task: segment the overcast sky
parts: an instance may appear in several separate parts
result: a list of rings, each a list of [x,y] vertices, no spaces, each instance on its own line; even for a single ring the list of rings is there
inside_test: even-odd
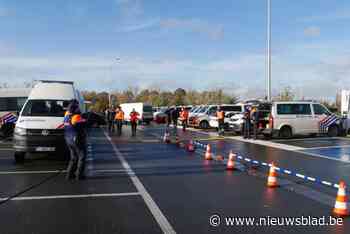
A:
[[[227,92],[234,92],[244,98],[264,95],[266,74],[266,0],[260,0],[129,0],[31,0],[0,0],[0,81],[15,85],[36,79],[51,79],[74,80],[78,83],[81,89],[107,90],[124,89],[129,86],[137,86],[141,88],[156,88],[171,89],[179,87],[203,90],[223,87]],[[310,98],[334,98],[336,91],[342,88],[350,88],[350,31],[348,30],[350,21],[350,0],[272,0],[272,67],[273,89],[276,94],[284,86],[291,86],[298,95]]]

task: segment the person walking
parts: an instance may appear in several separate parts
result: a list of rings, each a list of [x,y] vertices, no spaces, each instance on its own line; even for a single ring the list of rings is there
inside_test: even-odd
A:
[[[255,105],[252,109],[251,114],[251,118],[253,126],[253,139],[257,139],[258,128],[259,116],[258,108]]]
[[[168,108],[165,112],[165,113],[167,116],[167,127],[168,129],[171,123],[171,114],[172,108]]]
[[[109,133],[113,133],[115,130],[114,124],[115,112],[113,107],[109,107],[106,111],[106,115],[108,128]]]
[[[179,111],[177,107],[175,106],[174,106],[171,112],[171,118],[173,125],[174,136],[175,135],[177,135],[177,126],[179,115]]]
[[[87,135],[85,129],[85,119],[82,118],[79,108],[79,104],[77,100],[72,100],[69,105],[64,117],[64,137],[68,148],[70,153],[70,160],[67,169],[66,179],[71,180],[75,175],[76,180],[85,179],[85,168],[86,146],[86,137]]]
[[[182,123],[182,130],[185,131],[186,131],[186,130],[188,123],[189,112],[188,111],[185,107],[182,107],[182,112],[181,110],[180,116]]]
[[[244,139],[249,139],[251,138],[250,131],[251,123],[250,112],[250,108],[248,105],[245,109],[244,116],[244,122],[243,133]]]
[[[139,113],[134,110],[136,109],[132,109],[132,112],[130,114],[130,120],[132,133],[132,137],[135,137],[136,135],[137,125],[139,118]]]
[[[122,135],[122,127],[124,120],[124,113],[121,107],[119,105],[116,110],[115,119],[115,120],[117,127],[117,135],[120,136]]]
[[[218,122],[218,134],[219,136],[224,134],[224,123],[225,113],[222,108],[222,107],[219,106],[216,114]]]

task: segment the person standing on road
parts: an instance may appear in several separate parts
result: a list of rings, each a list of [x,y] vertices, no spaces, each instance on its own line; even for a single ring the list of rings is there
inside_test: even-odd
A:
[[[106,116],[107,120],[108,128],[109,133],[113,133],[115,130],[114,124],[115,112],[113,107],[109,107],[106,111]]]
[[[72,100],[68,107],[68,109],[65,114],[64,119],[64,134],[66,143],[68,148],[70,152],[70,160],[67,169],[66,179],[73,179],[75,174],[76,180],[84,179],[85,177],[84,173],[85,167],[86,143],[86,137],[87,135],[85,129],[85,120],[81,116],[79,108],[79,104],[77,100]]]
[[[184,107],[183,106],[181,113],[180,112],[180,116],[182,123],[182,127],[183,131],[186,131],[187,126],[188,122],[189,113],[187,109]]]
[[[255,105],[252,109],[251,114],[251,118],[253,126],[253,139],[257,139],[258,126],[259,118],[259,114],[258,110],[256,106]]]
[[[219,105],[218,110],[216,114],[218,122],[218,135],[223,135],[224,131],[224,123],[225,113],[222,108],[222,106],[221,108]]]
[[[116,110],[115,119],[115,120],[117,127],[117,135],[120,136],[121,136],[122,132],[122,127],[124,120],[124,113],[120,106],[118,106]]]
[[[171,112],[171,117],[173,125],[174,136],[175,135],[177,135],[177,124],[179,116],[179,111],[177,107],[175,106],[173,106],[173,108]]]
[[[167,116],[167,127],[169,127],[171,123],[171,114],[172,108],[168,108],[165,112],[165,113]]]
[[[250,133],[251,122],[250,115],[250,108],[248,105],[245,109],[244,115],[244,119],[243,134],[244,139],[249,139],[251,138]]]
[[[132,137],[135,137],[136,136],[137,124],[137,123],[139,119],[139,113],[134,110],[136,109],[132,109],[132,112],[130,114],[130,120],[132,133]]]

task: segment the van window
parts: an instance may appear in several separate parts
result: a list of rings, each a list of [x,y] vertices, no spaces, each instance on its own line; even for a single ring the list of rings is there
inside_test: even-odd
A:
[[[143,112],[152,112],[153,111],[152,106],[148,106],[144,105],[143,108]]]
[[[63,117],[69,103],[68,101],[58,100],[29,100],[25,106],[22,113],[22,116],[39,116],[58,117]]]
[[[243,112],[242,107],[243,106],[221,106],[221,109],[226,112]]]
[[[214,115],[215,114],[217,110],[217,106],[212,106],[214,107],[210,107],[207,114],[210,115]]]
[[[310,104],[277,104],[277,114],[280,115],[311,115],[311,111]]]
[[[313,104],[314,114],[317,115],[322,115],[324,114],[329,115],[330,113],[325,107],[319,104]]]

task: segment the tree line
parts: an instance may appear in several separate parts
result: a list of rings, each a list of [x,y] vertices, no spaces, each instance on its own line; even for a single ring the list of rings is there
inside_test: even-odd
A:
[[[226,93],[221,89],[206,91],[187,90],[180,88],[178,88],[173,91],[167,91],[156,89],[144,89],[139,91],[137,88],[128,88],[127,90],[121,91],[116,91],[109,93],[105,92],[87,91],[83,91],[82,93],[86,101],[89,101],[89,109],[93,111],[100,112],[106,109],[110,103],[114,106],[124,103],[138,102],[149,103],[155,106],[170,106],[177,105],[175,106],[188,105],[213,104],[223,104],[221,103],[230,104],[237,103],[239,100],[238,96]]]

